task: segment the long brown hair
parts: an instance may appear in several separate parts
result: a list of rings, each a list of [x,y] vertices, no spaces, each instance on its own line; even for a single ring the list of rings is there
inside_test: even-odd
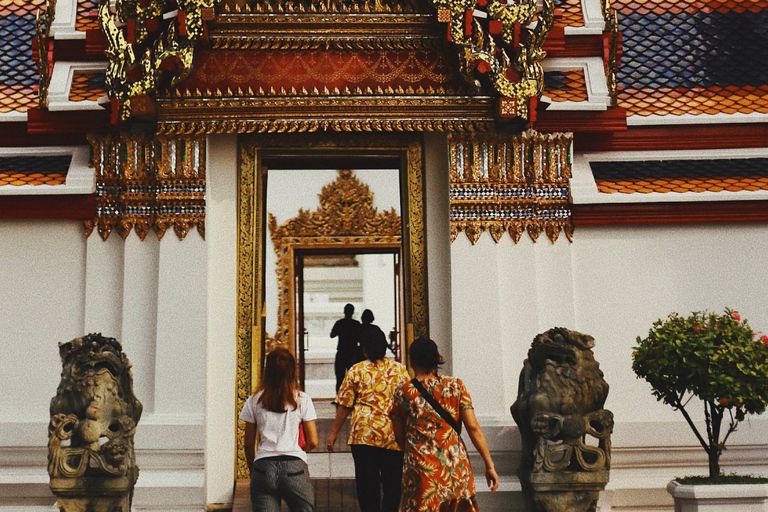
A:
[[[256,392],[263,391],[258,401],[267,410],[273,412],[285,412],[289,404],[294,409],[297,409],[296,393],[297,389],[296,374],[296,364],[294,356],[287,350],[283,348],[277,348],[268,354],[260,384]]]

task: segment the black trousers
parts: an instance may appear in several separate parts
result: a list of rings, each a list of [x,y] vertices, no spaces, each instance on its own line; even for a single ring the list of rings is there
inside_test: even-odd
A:
[[[397,512],[400,504],[403,463],[404,452],[365,445],[351,445],[355,469],[356,489],[361,512]]]

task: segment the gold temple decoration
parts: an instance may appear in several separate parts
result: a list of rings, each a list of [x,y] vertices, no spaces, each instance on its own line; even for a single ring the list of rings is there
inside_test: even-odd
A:
[[[90,136],[96,177],[97,215],[94,220],[86,222],[86,232],[89,237],[95,227],[105,241],[114,229],[125,240],[132,228],[142,241],[152,229],[160,240],[170,226],[182,241],[194,226],[204,238],[205,216],[205,138],[176,138],[146,135],[123,135]]]
[[[107,41],[106,55],[109,61],[106,76],[106,84],[109,96],[119,101],[119,119],[125,120],[132,116],[141,117],[154,117],[154,98],[159,84],[166,75],[170,75],[171,86],[178,84],[188,76],[192,69],[192,63],[195,46],[203,39],[205,32],[205,22],[214,18],[213,8],[215,0],[117,0],[114,15],[110,10],[110,0],[99,0],[99,23]]]
[[[47,108],[48,102],[48,95],[51,77],[51,70],[48,57],[49,49],[49,39],[51,26],[55,18],[56,0],[46,0],[46,8],[42,18],[38,10],[35,16],[35,40],[37,47],[37,69],[39,77],[38,100],[38,106],[41,108]]]
[[[394,209],[379,213],[373,205],[373,195],[368,186],[359,180],[352,170],[339,170],[337,180],[323,187],[319,195],[320,207],[313,213],[300,208],[298,215],[278,226],[276,218],[268,212],[268,225],[277,259],[278,301],[277,330],[272,340],[274,345],[266,345],[266,353],[280,346],[292,351],[295,345],[294,318],[294,250],[302,248],[318,249],[323,248],[400,248],[402,227],[401,220]]]
[[[621,44],[619,24],[617,12],[609,8],[609,13],[606,17],[606,25],[605,30],[610,32],[610,43],[608,60],[606,66],[607,84],[612,107],[617,106],[618,96],[617,76],[619,64],[619,49]],[[604,0],[609,7],[608,0]]]
[[[486,230],[497,243],[506,231],[516,244],[525,231],[535,243],[542,231],[554,244],[561,231],[572,241],[573,228],[569,201],[571,169],[570,153],[573,134],[554,133],[548,134],[528,131],[518,135],[486,134],[455,134],[450,137],[450,208],[452,241],[463,231],[474,245]]]
[[[261,159],[271,155],[318,155],[342,158],[354,154],[368,154],[397,155],[401,162],[401,197],[403,226],[400,230],[402,258],[404,322],[407,342],[428,333],[426,255],[422,141],[413,134],[351,134],[343,138],[316,134],[287,135],[275,136],[266,134],[245,136],[240,140],[238,204],[238,280],[236,408],[239,412],[258,381],[263,357],[262,346],[274,345],[264,332],[264,267],[266,244],[266,226],[262,223],[266,216],[266,170]],[[244,428],[243,421],[236,420],[236,478],[246,478],[248,474],[242,443]]]
[[[532,114],[530,110],[532,101],[543,93],[544,75],[541,63],[546,54],[542,46],[554,23],[554,0],[543,0],[543,8],[539,11],[536,0],[523,0],[519,2],[502,2],[498,0],[483,2],[476,0],[431,0],[437,11],[437,20],[448,23],[450,38],[458,50],[460,71],[467,81],[479,91],[488,86],[499,98],[498,113],[501,118],[520,118],[530,121]]]

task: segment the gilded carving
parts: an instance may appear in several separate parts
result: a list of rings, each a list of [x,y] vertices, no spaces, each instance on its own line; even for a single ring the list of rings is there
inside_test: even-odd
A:
[[[304,153],[342,156],[357,151],[375,151],[401,155],[404,162],[403,183],[411,183],[401,191],[403,199],[403,220],[412,228],[382,242],[397,248],[402,243],[404,271],[404,293],[406,340],[412,341],[414,333],[427,333],[426,264],[424,246],[424,221],[421,142],[412,136],[404,134],[380,134],[352,134],[343,140],[319,134],[304,134],[297,136],[250,135],[241,140],[239,170],[238,267],[238,327],[236,408],[238,412],[252,390],[251,385],[258,381],[263,347],[275,345],[278,336],[268,337],[263,329],[263,292],[264,244],[261,220],[264,215],[265,182],[264,177],[266,170],[260,167],[261,155],[271,151]],[[248,473],[241,444],[243,425],[238,420],[237,431],[236,477],[246,478]],[[316,248],[338,243],[338,236],[304,237],[305,242]],[[363,244],[377,241],[362,239]],[[414,226],[422,226],[420,233]]]
[[[394,209],[379,213],[373,205],[373,195],[368,186],[360,181],[351,170],[338,170],[338,179],[324,187],[319,195],[320,207],[313,213],[300,208],[298,215],[279,226],[275,217],[269,212],[269,229],[277,259],[278,293],[279,302],[276,332],[271,346],[264,348],[268,352],[279,346],[293,350],[295,335],[293,331],[294,306],[293,302],[294,290],[293,253],[296,248],[354,246],[364,248],[379,247],[383,248],[400,247],[402,226],[401,220]]]
[[[458,52],[460,70],[466,81],[480,91],[485,87],[490,88],[499,98],[502,117],[531,119],[531,99],[541,95],[544,85],[541,63],[546,53],[543,49],[544,41],[554,23],[554,0],[544,0],[540,11],[535,0],[527,0],[512,3],[493,0],[480,2],[476,0],[431,0],[438,11],[437,18],[448,23],[450,38]]]
[[[238,478],[247,478],[249,471],[244,456],[244,422],[239,419],[239,413],[257,381],[252,378],[251,366],[253,361],[261,362],[260,352],[261,343],[253,341],[253,332],[260,336],[260,314],[254,307],[261,296],[255,268],[261,268],[260,249],[261,240],[260,211],[262,201],[255,192],[257,179],[255,150],[253,146],[240,145],[238,171],[238,266],[237,287],[238,291],[237,312],[237,328],[235,418],[236,462],[235,473]]]
[[[38,100],[38,104],[40,108],[47,108],[48,102],[48,93],[50,85],[51,73],[50,63],[48,58],[50,29],[55,16],[56,0],[46,0],[46,8],[42,17],[38,11],[35,16],[35,38],[37,46],[37,69],[39,77]]]
[[[154,230],[159,240],[170,227],[182,241],[194,226],[204,238],[205,208],[205,142],[203,138],[185,137],[171,137],[123,134],[94,137],[89,138],[93,149],[93,164],[96,170],[97,214],[95,219],[86,222],[86,232],[89,237],[95,227],[105,241],[114,229],[124,240],[133,229],[142,241],[150,230]]]
[[[171,85],[175,86],[187,77],[191,71],[195,46],[203,38],[205,30],[204,20],[212,18],[214,0],[117,0],[114,5],[115,11],[111,13],[109,0],[99,0],[99,23],[107,42],[106,56],[109,62],[106,75],[106,84],[109,97],[119,100],[119,118],[126,121],[132,115],[138,117],[153,117],[154,111],[150,108],[138,106],[148,104],[146,99],[155,97],[158,85],[166,76],[170,78]]]
[[[117,340],[97,334],[90,334],[58,345],[63,367],[56,396],[51,400],[48,451],[48,470],[51,490],[57,498],[57,509],[63,512],[129,512],[134,488],[139,473],[134,454],[134,433],[142,412],[142,405],[133,393],[131,365]]]
[[[497,243],[506,231],[516,244],[525,231],[534,242],[544,232],[553,244],[562,232],[572,241],[573,227],[570,213],[569,190],[571,173],[570,152],[572,134],[545,134],[529,131],[519,135],[483,134],[455,134],[450,137],[451,213],[452,241],[463,231],[474,245],[486,230]]]

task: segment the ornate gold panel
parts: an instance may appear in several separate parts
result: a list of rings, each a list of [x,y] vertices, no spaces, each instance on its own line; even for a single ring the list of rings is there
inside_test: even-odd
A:
[[[401,249],[402,229],[401,219],[394,210],[379,213],[373,206],[373,196],[368,187],[357,178],[351,170],[339,170],[338,179],[323,188],[320,197],[320,208],[314,212],[300,210],[299,215],[278,226],[276,218],[269,212],[269,229],[277,259],[278,296],[277,332],[265,342],[265,351],[269,352],[280,345],[295,353],[295,304],[293,299],[295,290],[294,252],[301,249],[336,249],[340,248],[371,249]]]
[[[396,232],[391,213],[373,215],[369,207],[365,216],[352,216],[357,224],[352,228],[323,222],[323,212],[304,212],[292,225],[272,226],[273,237],[278,234],[283,247],[291,256],[282,256],[279,265],[286,273],[292,273],[293,251],[298,248],[315,248],[338,247],[338,243],[378,245],[383,248],[397,247],[402,241],[404,306],[404,321],[407,344],[415,337],[428,334],[427,289],[423,180],[422,140],[419,136],[404,134],[356,134],[342,139],[321,134],[281,135],[245,135],[240,142],[239,159],[238,226],[237,386],[236,393],[236,409],[237,415],[259,378],[259,372],[263,357],[262,344],[264,334],[264,267],[266,244],[266,168],[263,163],[264,157],[286,157],[294,155],[307,155],[339,158],[352,155],[377,155],[400,158],[401,180],[402,227]],[[236,426],[236,478],[246,478],[248,473],[242,445],[244,426],[238,419]],[[324,206],[336,208],[331,195],[340,192],[354,194],[360,191],[354,183],[346,189],[329,191]],[[285,341],[289,333],[284,332],[273,340],[264,340],[264,346],[268,347]],[[345,237],[335,235],[352,229],[364,231],[361,237]],[[376,225],[386,234],[379,239],[371,235]]]

